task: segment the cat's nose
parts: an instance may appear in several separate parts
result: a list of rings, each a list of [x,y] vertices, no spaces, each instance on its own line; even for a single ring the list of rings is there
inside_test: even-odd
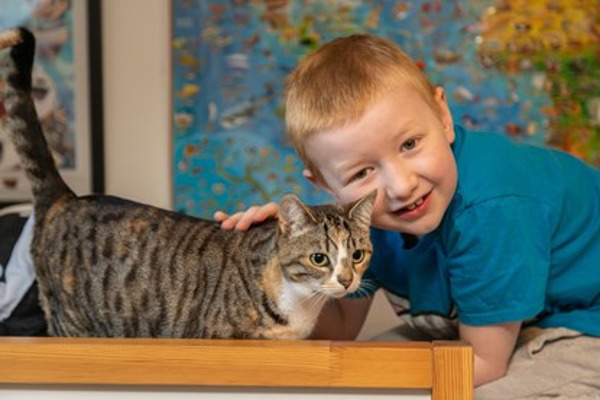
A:
[[[351,277],[347,278],[342,276],[338,276],[337,279],[340,284],[346,289],[350,286],[352,282],[352,278]]]

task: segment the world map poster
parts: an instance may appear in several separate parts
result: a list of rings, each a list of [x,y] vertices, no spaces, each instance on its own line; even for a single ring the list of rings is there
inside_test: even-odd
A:
[[[301,165],[284,133],[282,93],[285,78],[301,58],[331,39],[359,32],[368,32],[391,39],[410,55],[432,82],[445,88],[455,122],[469,128],[497,132],[518,141],[562,149],[600,167],[600,3],[596,0],[413,1],[363,0],[172,0],[172,18],[173,196],[175,209],[193,215],[210,218],[216,208],[230,212],[277,199],[291,191],[312,205],[332,200],[303,179]]]

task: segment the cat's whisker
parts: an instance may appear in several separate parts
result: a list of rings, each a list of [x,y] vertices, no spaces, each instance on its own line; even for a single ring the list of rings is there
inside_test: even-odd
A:
[[[361,289],[369,291],[378,287],[376,283],[372,280],[368,279],[363,279],[359,287],[359,291]]]
[[[312,295],[308,296],[300,301],[300,304],[307,303],[312,304],[313,301],[321,296],[325,296],[320,292],[316,291],[312,293],[310,294]]]
[[[356,292],[360,297],[372,298],[372,292],[366,288],[361,286]]]
[[[376,289],[377,287],[373,280],[370,280],[366,279],[361,281],[361,283],[358,288],[354,293],[360,297],[364,297],[371,298],[373,297],[374,293],[373,289]]]
[[[300,303],[304,306],[306,306],[310,313],[312,313],[315,311],[320,311],[321,306],[323,305],[319,305],[321,297],[328,297],[320,292],[313,292],[311,295],[303,299]]]
[[[329,296],[325,295],[321,293],[317,293],[317,297],[316,295],[313,299],[311,310],[312,311],[320,311],[327,301],[330,299]]]

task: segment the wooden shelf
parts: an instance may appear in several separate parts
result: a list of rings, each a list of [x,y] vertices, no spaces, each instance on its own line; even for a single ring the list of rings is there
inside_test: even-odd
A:
[[[459,342],[349,342],[327,341],[262,341],[183,339],[118,339],[1,337],[0,342],[0,383],[43,384],[149,385],[289,387],[407,389],[430,389],[434,400],[472,400],[473,384],[473,355],[471,347]]]

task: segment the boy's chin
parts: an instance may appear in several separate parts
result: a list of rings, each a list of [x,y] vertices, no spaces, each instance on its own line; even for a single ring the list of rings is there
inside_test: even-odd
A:
[[[373,227],[388,231],[393,231],[416,236],[421,236],[426,235],[436,230],[439,225],[440,225],[441,221],[420,221],[412,223],[399,223],[396,221],[386,221],[380,222],[373,220],[371,224]]]

